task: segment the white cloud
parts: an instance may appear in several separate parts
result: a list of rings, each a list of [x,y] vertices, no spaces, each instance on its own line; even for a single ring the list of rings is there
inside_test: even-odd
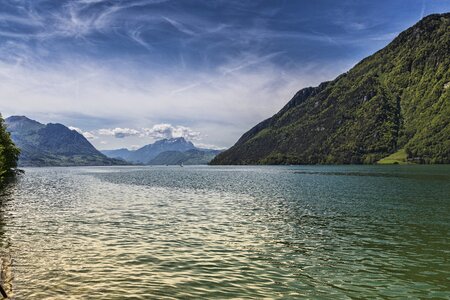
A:
[[[83,136],[87,138],[88,139],[93,140],[91,139],[96,139],[97,137],[91,133],[89,132],[83,132]]]
[[[134,136],[138,136],[142,138],[149,137],[154,140],[173,138],[182,137],[188,140],[199,140],[201,136],[200,132],[192,130],[191,128],[183,126],[173,126],[170,124],[157,124],[150,128],[143,128],[138,130],[130,128],[123,128],[101,129],[95,131],[98,135],[105,136],[112,136],[116,138],[122,138]],[[70,128],[76,130],[81,133],[81,129],[73,127]]]
[[[96,132],[100,135],[107,136],[113,136],[116,138],[124,138],[130,136],[135,136],[140,134],[141,133],[137,130],[128,128],[116,128],[112,129],[100,129]]]
[[[82,134],[82,130],[81,129],[77,127],[70,126],[68,127],[70,130],[74,130],[81,134]]]
[[[143,128],[143,134],[157,140],[157,139],[182,137],[188,140],[196,140],[200,139],[200,132],[195,131],[190,128],[182,126],[173,126],[170,124],[157,124],[150,128]]]
[[[72,130],[74,130],[81,134],[86,138],[90,140],[96,139],[98,137],[96,136],[92,133],[88,131],[83,131],[79,128],[77,127],[69,126],[68,128]]]

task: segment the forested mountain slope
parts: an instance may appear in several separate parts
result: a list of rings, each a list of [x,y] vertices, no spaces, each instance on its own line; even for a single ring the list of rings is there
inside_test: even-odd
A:
[[[405,153],[408,161],[423,163],[450,163],[450,13],[430,15],[402,33],[383,49],[363,60],[349,71],[332,81],[323,83],[317,87],[301,89],[277,114],[255,126],[241,137],[233,147],[217,156],[211,164],[316,164],[339,163],[373,163],[393,153]]]

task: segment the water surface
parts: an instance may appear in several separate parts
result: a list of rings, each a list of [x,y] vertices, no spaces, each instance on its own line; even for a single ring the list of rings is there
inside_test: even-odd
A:
[[[6,290],[17,299],[115,299],[284,298],[330,298],[345,299],[370,297],[395,298],[450,298],[450,166],[306,166],[284,167],[206,167],[110,167],[70,168],[27,168],[25,174],[1,192],[0,231],[2,269]]]

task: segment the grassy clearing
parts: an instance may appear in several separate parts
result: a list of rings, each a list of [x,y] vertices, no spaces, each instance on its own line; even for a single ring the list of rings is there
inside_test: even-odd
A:
[[[409,162],[407,160],[407,155],[405,150],[403,149],[400,150],[378,161],[377,164],[409,164]]]

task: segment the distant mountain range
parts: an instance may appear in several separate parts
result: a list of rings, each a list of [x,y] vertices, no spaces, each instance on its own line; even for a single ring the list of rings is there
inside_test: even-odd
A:
[[[19,159],[19,166],[74,166],[97,165],[122,165],[127,163],[122,160],[109,158],[100,152],[81,134],[61,124],[49,124],[45,125],[24,116],[12,116],[4,120],[13,141],[20,148],[21,152]]]
[[[6,129],[11,134],[11,138],[21,151],[19,159],[19,166],[73,166],[106,165],[147,164],[154,165],[207,164],[221,151],[208,149],[197,148],[193,143],[182,138],[163,139],[135,150],[122,149],[98,151],[83,135],[61,124],[43,124],[23,116],[12,116],[5,119]]]
[[[186,140],[182,137],[179,138],[163,139],[142,147],[136,150],[129,150],[124,148],[115,150],[103,150],[102,153],[111,158],[116,158],[125,160],[132,163],[156,165],[177,165],[182,163],[187,165],[190,164],[207,164],[221,151],[208,149],[197,148],[192,142]]]
[[[339,76],[335,80],[301,90],[275,115],[252,128],[239,139],[234,146],[220,154],[210,163],[215,164],[321,164],[402,163],[412,162],[423,163],[450,163],[450,13],[430,15],[402,33],[383,49],[364,59],[349,71]]]

